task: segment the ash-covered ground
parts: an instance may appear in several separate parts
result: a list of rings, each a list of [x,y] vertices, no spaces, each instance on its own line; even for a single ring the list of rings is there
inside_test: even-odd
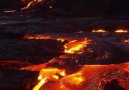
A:
[[[36,18],[29,15],[24,16],[22,13],[10,13],[2,14],[1,12],[0,21],[0,82],[0,90],[32,90],[37,83],[37,79],[40,69],[39,71],[35,70],[42,64],[48,63],[49,68],[49,66],[59,68],[67,68],[69,70],[65,72],[69,75],[62,78],[64,85],[70,83],[64,80],[70,77],[68,76],[78,71],[80,66],[86,68],[81,72],[88,73],[90,69],[92,73],[88,75],[84,74],[86,77],[84,78],[90,82],[85,82],[79,86],[75,87],[68,85],[67,88],[63,89],[56,88],[55,90],[109,90],[112,85],[115,85],[112,90],[129,90],[128,83],[129,85],[129,63],[128,65],[129,59],[129,33],[116,33],[113,31],[120,29],[129,30],[129,20],[121,20],[117,19],[113,20],[108,20],[104,18],[100,17],[94,18],[56,18],[50,17],[44,18],[40,17]],[[64,45],[68,43],[69,41],[74,40],[84,40],[89,39],[92,41],[82,50],[81,54],[76,53],[68,54],[64,52],[65,48]],[[96,33],[91,31],[93,30],[102,29],[108,31],[104,33]],[[41,90],[45,90],[49,87],[51,88],[48,90],[52,90],[52,87],[55,88],[54,85],[47,86],[47,83],[46,86],[42,87]],[[101,65],[96,67],[96,69],[89,65]],[[99,86],[95,83],[99,80],[99,84],[103,84]],[[118,67],[122,68],[122,73],[120,72]],[[98,75],[99,76],[93,76],[94,73]],[[120,85],[116,82],[120,80]],[[105,79],[106,82],[104,84],[102,83]],[[63,42],[60,40],[57,39],[63,39]],[[96,81],[92,78],[97,78]],[[94,83],[90,84],[92,80]],[[111,81],[115,79],[116,81]],[[51,61],[52,63],[47,62]],[[124,71],[126,68],[126,72]],[[107,72],[105,76],[106,70]],[[64,64],[59,64],[62,63]],[[87,79],[86,78],[91,78]],[[59,82],[61,81],[56,81]]]

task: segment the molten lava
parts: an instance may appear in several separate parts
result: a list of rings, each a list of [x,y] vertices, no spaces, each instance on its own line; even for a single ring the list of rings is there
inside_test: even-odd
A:
[[[5,10],[4,13],[12,13],[16,11],[17,10]]]
[[[127,39],[123,41],[125,42],[123,43],[128,43],[129,45],[129,39]]]
[[[52,37],[51,36],[43,35],[26,35],[22,38],[25,39],[52,39]]]
[[[81,72],[76,73],[71,75],[65,76],[67,77],[62,78],[62,83],[65,83],[63,84],[68,83],[72,85],[77,85],[81,84],[84,80],[84,79]]]
[[[28,5],[20,9],[23,10],[27,10],[28,9],[33,5],[44,2],[46,0],[35,0],[31,1],[27,4]],[[22,1],[25,2],[24,0]]]
[[[65,38],[59,38],[55,36],[47,35],[26,35],[28,34],[24,35],[23,39],[33,39],[42,40],[46,40],[50,39],[59,41],[60,42],[64,42],[68,40]]]
[[[84,40],[73,40],[69,42],[64,45],[65,51],[63,52],[70,54],[75,54],[73,53],[79,54],[83,52],[83,50],[87,45],[90,41],[91,40],[86,39]]]
[[[52,79],[59,80],[60,78],[61,77],[66,76],[65,71],[66,70],[54,68],[45,68],[47,69],[42,69],[40,72],[40,76],[39,74],[38,80],[40,80],[38,84],[32,89],[35,90],[39,90],[41,87],[42,86],[48,81],[49,81],[50,77]]]
[[[116,30],[115,33],[128,33],[128,31],[126,30]]]
[[[47,89],[52,90],[56,88],[56,90],[93,90],[94,87],[94,90],[104,90],[104,87],[106,83],[111,81],[113,80],[117,80],[119,81],[121,86],[127,90],[129,89],[129,85],[128,87],[129,81],[128,82],[129,78],[129,63],[124,63],[126,64],[114,65],[115,64],[107,65],[85,65],[80,67],[83,67],[76,72],[74,73],[68,73],[66,74],[67,69],[52,68],[46,68],[41,70],[38,78],[39,82],[33,89],[34,90],[43,90]],[[54,83],[51,83],[52,82]]]
[[[102,29],[98,29],[100,30],[94,30],[91,32],[100,33],[106,33],[106,31]]]
[[[65,42],[64,41],[66,40],[63,38],[58,38],[57,41]]]
[[[69,38],[69,42],[64,45],[64,52],[67,53],[56,58],[51,59],[50,61],[44,64],[30,66],[25,68],[21,68],[24,70],[24,69],[34,71],[40,71],[38,78],[38,82],[33,89],[34,90],[75,90],[104,90],[104,86],[108,83],[106,82],[112,82],[110,81],[115,80],[119,81],[121,86],[127,90],[129,90],[129,85],[128,87],[129,81],[129,63],[120,64],[100,65],[84,65],[77,63],[76,62],[75,66],[72,60],[76,60],[72,58],[76,58],[81,55],[80,54],[80,53],[87,54],[86,50],[84,50],[91,41],[90,39],[76,39],[70,40]],[[56,39],[56,40],[64,42],[65,39],[63,38],[53,38]],[[105,52],[104,57],[107,58],[109,53],[107,52]],[[76,59],[79,60],[83,60],[81,59]],[[91,52],[93,52],[92,50]],[[101,58],[103,58],[102,56]]]

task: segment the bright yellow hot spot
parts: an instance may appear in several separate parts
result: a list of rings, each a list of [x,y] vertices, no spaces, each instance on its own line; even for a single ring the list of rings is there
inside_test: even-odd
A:
[[[65,50],[63,51],[66,53],[72,54],[77,53],[77,54],[82,52],[82,50],[86,47],[88,43],[87,40],[75,40],[71,41],[64,45]]]
[[[76,74],[69,75],[63,78],[62,81],[63,84],[68,83],[72,85],[80,85],[84,80],[83,76],[82,78],[82,73],[74,73]]]
[[[83,78],[81,77],[74,77],[73,79],[75,84],[78,84],[82,82],[83,80]]]
[[[45,84],[47,81],[46,82],[47,78],[45,78],[41,80],[33,89],[34,90],[39,90],[41,86]]]
[[[58,38],[57,41],[65,42],[64,41],[66,40],[63,38]]]
[[[91,32],[103,33],[107,32],[106,31],[102,29],[98,29],[100,30],[94,30]]]
[[[49,78],[52,78],[56,80],[59,80],[61,78],[58,76],[65,76],[66,74],[65,75],[65,70],[56,68],[45,68],[47,69],[43,69],[41,70],[38,78],[39,82],[33,89],[34,90],[39,90],[41,87],[42,86],[47,82]]]
[[[28,9],[34,4],[40,3],[46,1],[44,0],[35,0],[31,1],[27,4],[28,5],[20,9],[23,10],[27,10]],[[22,0],[22,2],[25,2],[27,0]]]
[[[128,31],[126,30],[116,30],[115,33],[128,33]]]

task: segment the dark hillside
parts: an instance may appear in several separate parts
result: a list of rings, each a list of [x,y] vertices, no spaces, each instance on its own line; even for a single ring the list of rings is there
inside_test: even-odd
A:
[[[45,3],[46,4],[38,4],[36,5],[32,8],[30,9],[36,9],[46,11],[56,11],[54,10],[58,11],[62,10],[63,12],[67,13],[68,16],[85,16],[89,17],[104,16],[128,16],[129,14],[129,0],[56,0],[53,2],[50,0],[46,0]],[[26,6],[22,4],[20,0],[0,0],[0,7],[1,11],[3,9],[16,9],[18,10],[24,6]],[[48,9],[51,4],[53,7],[53,9]]]

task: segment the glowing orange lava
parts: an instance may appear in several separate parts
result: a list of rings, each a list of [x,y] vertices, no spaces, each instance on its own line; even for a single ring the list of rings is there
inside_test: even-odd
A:
[[[127,90],[129,90],[129,63],[118,64],[102,65],[77,65],[77,70],[72,70],[74,66],[70,66],[73,64],[68,65],[63,63],[67,62],[67,60],[77,56],[81,54],[80,53],[84,52],[84,48],[92,41],[89,39],[76,39],[70,41],[64,45],[64,52],[69,54],[59,56],[58,58],[55,58],[44,64],[30,66],[22,69],[34,71],[40,71],[38,78],[38,82],[33,89],[34,90],[73,90],[93,90],[94,87],[94,90],[104,90],[104,86],[105,86],[107,82],[111,82],[112,80],[116,80],[120,82],[119,84],[124,88]],[[64,42],[64,39],[62,38],[55,38],[56,40]],[[108,53],[106,51],[105,53],[105,57],[108,57]],[[70,63],[69,61],[68,63]],[[69,59],[66,59],[67,58]]]
[[[65,76],[67,77],[62,78],[62,83],[65,83],[63,84],[68,83],[72,85],[77,85],[81,84],[84,80],[84,79],[81,72],[76,73],[71,75]]]
[[[25,39],[52,39],[52,37],[51,36],[43,35],[26,35],[22,38]]]
[[[54,68],[49,68],[43,69],[41,70],[38,78],[39,82],[33,89],[33,90],[44,90],[49,88],[49,90],[51,90],[57,88],[56,90],[92,90],[94,88],[97,90],[98,87],[100,90],[104,90],[104,85],[108,82],[115,79],[116,80],[120,81],[120,85],[126,89],[127,90],[129,89],[129,85],[128,87],[129,81],[129,73],[125,68],[129,67],[128,63],[126,63],[122,65],[113,65],[115,64],[109,65],[86,65],[82,66],[82,69],[78,70],[79,71],[72,74],[65,74],[65,70],[64,69]],[[51,82],[52,79],[54,79],[55,86],[50,86],[48,85],[51,84],[46,82]],[[41,87],[42,86],[43,86],[42,89],[40,89]]]
[[[125,42],[123,43],[128,43],[129,45],[129,39],[127,39],[123,41]]]
[[[126,30],[116,30],[115,33],[128,33],[128,31]]]
[[[4,13],[12,13],[16,11],[17,10],[5,10]]]
[[[20,9],[23,10],[27,10],[28,9],[34,4],[40,3],[46,1],[44,0],[35,0],[31,1],[27,4],[28,5]],[[22,1],[25,2],[24,0]]]
[[[54,80],[59,80],[60,78],[60,76],[63,76],[61,77],[66,76],[65,71],[66,70],[55,68],[45,68],[47,69],[43,69],[41,70],[38,78],[39,82],[33,89],[34,90],[39,90],[41,87],[42,86],[47,82],[49,78],[56,79]]]
[[[92,32],[97,33],[104,33],[108,32],[102,29],[98,29],[100,30],[92,30]]]
[[[72,54],[76,53],[77,54],[82,53],[84,48],[86,47],[90,40],[86,39],[84,40],[73,40],[69,42],[64,45],[65,50],[63,51],[66,53]]]

